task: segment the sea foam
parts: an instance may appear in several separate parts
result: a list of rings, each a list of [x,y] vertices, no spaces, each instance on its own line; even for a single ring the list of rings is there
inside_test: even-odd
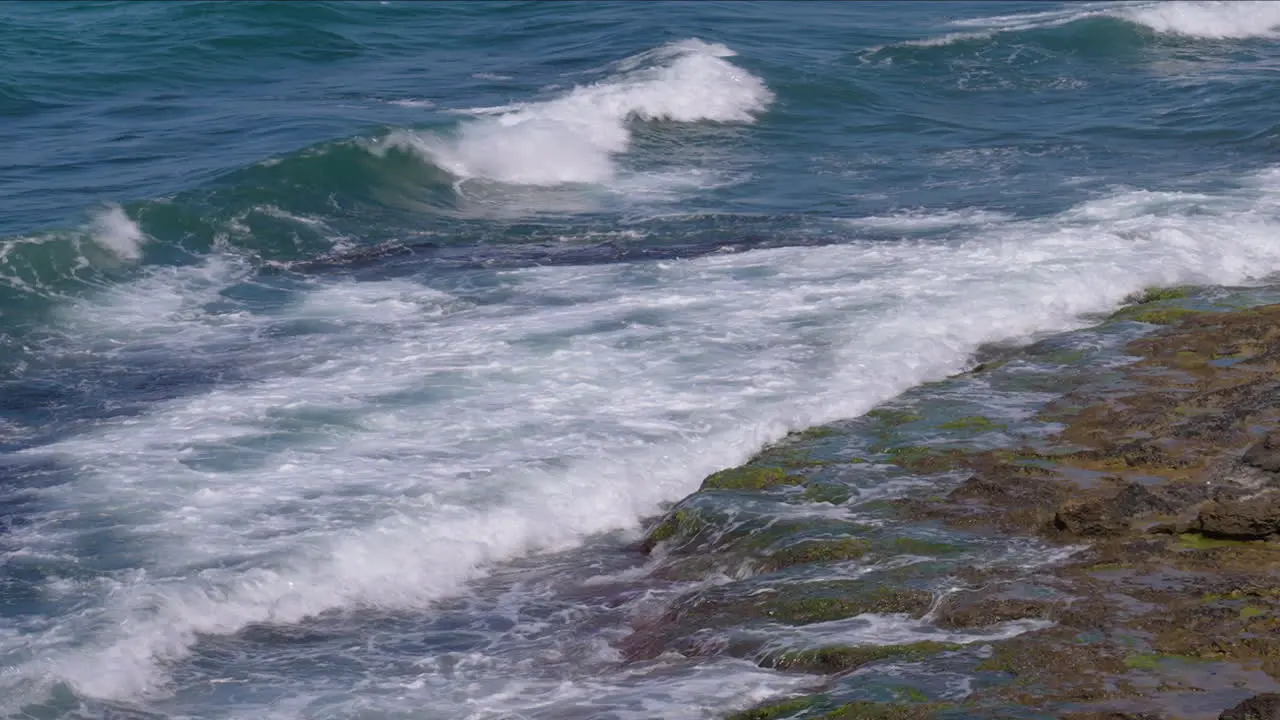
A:
[[[1174,0],[1165,2],[1115,3],[1084,3],[1038,12],[981,17],[952,21],[951,26],[971,29],[918,40],[904,41],[900,45],[930,47],[990,38],[998,34],[1056,27],[1095,17],[1110,17],[1140,25],[1156,33],[1211,40],[1270,38],[1280,36],[1280,5],[1264,0]],[[875,52],[884,48],[878,46],[870,51]]]
[[[768,106],[773,96],[762,80],[727,61],[735,53],[723,45],[687,39],[618,62],[613,75],[597,83],[578,86],[556,99],[473,111],[477,118],[464,122],[453,136],[400,131],[388,136],[383,147],[407,147],[425,155],[431,161],[461,179],[481,178],[510,184],[544,186],[572,183],[609,183],[617,174],[616,156],[628,150],[632,140],[631,121],[748,123]]]
[[[91,225],[91,238],[99,245],[108,250],[121,260],[132,261],[140,260],[142,253],[142,247],[147,237],[135,221],[132,221],[120,205],[110,204],[94,215]]]
[[[1280,4],[1258,0],[1240,0],[1225,2],[1180,0],[1111,10],[1109,14],[1141,24],[1158,32],[1210,39],[1270,38],[1280,36]]]

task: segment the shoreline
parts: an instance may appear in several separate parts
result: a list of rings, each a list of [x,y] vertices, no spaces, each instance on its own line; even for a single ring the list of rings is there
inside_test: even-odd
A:
[[[740,466],[713,474],[649,529],[640,549],[658,559],[659,575],[669,579],[726,578],[678,598],[662,616],[638,621],[623,653],[634,662],[672,651],[690,657],[730,654],[779,671],[814,675],[810,692],[730,714],[734,720],[792,718],[1070,717],[1075,718],[1231,718],[1230,709],[1280,691],[1280,305],[1212,309],[1188,289],[1152,289],[1094,329],[1142,326],[1136,333],[1114,333],[1120,361],[1076,358],[1074,380],[1042,379],[1036,391],[1054,396],[1034,413],[1041,430],[1011,431],[1000,420],[977,414],[934,423],[930,443],[902,445],[893,433],[926,422],[915,412],[882,407],[860,420],[863,433],[887,440],[876,448],[840,440],[841,430],[821,427],[794,434]],[[858,626],[884,617],[914,629],[896,643],[858,642]],[[1032,543],[1043,558],[1038,562],[973,560],[992,547]],[[967,676],[964,693],[933,692],[929,673]],[[1000,370],[1016,352],[985,362],[957,378],[973,382]],[[773,519],[745,520],[732,508],[745,503],[775,504]],[[825,519],[788,518],[797,506],[825,508]],[[881,678],[911,678],[913,667],[926,681],[891,685]],[[907,486],[907,490],[875,497],[876,484]],[[859,487],[842,486],[834,478],[859,478]]]

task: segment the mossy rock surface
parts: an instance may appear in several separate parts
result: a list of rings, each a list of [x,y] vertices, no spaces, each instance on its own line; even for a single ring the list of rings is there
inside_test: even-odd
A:
[[[927,591],[906,588],[882,586],[860,581],[830,581],[826,582],[782,583],[765,588],[745,589],[735,584],[719,586],[685,598],[675,604],[669,614],[669,620],[689,632],[712,627],[721,627],[755,621],[767,621],[791,625],[804,625],[838,620],[868,613],[901,613],[921,618],[933,604],[933,594]]]
[[[1191,317],[1205,314],[1206,311],[1175,307],[1152,307],[1141,305],[1120,310],[1111,317],[1115,320],[1126,320],[1159,325],[1171,325],[1179,323]]]
[[[792,717],[813,706],[820,696],[805,696],[770,703],[729,715],[725,720],[781,720]]]
[[[896,427],[919,421],[923,417],[917,414],[906,410],[887,408],[878,408],[867,413],[865,417],[873,421],[878,425],[889,428]]]
[[[642,544],[644,550],[648,552],[661,543],[677,540],[684,542],[691,540],[708,527],[708,521],[696,507],[677,507],[671,511],[656,525],[647,534]]]
[[[888,545],[894,552],[929,557],[944,557],[956,555],[965,552],[965,548],[957,544],[906,537],[894,538]]]
[[[842,706],[820,716],[824,720],[929,720],[936,717],[950,706],[938,704],[882,703],[863,701],[856,701]]]
[[[964,466],[965,460],[974,454],[964,450],[926,446],[900,446],[885,448],[884,452],[888,457],[889,462],[911,472],[927,474],[954,470]]]
[[[834,505],[842,505],[854,497],[855,493],[852,488],[842,485],[831,483],[809,483],[800,497],[806,502],[815,503],[828,503]]]
[[[1188,297],[1194,288],[1190,286],[1156,287],[1147,287],[1141,292],[1126,298],[1126,302],[1137,304],[1148,304],[1162,301],[1180,299]]]
[[[886,703],[862,701],[855,701],[828,710],[819,715],[806,714],[807,716],[827,720],[929,720],[938,716],[939,712],[949,709],[949,705],[921,703]],[[784,720],[816,708],[821,708],[827,699],[822,695],[814,695],[780,701],[730,715],[725,720]]]
[[[701,490],[761,491],[783,486],[803,484],[804,477],[789,474],[782,468],[745,465],[720,471],[709,476],[702,483]]]
[[[901,613],[916,617],[924,616],[933,603],[933,593],[903,588],[879,587],[853,594],[828,593],[797,597],[784,597],[765,604],[764,615],[783,623],[800,625],[833,621],[868,613]]]
[[[905,662],[916,662],[962,646],[953,644],[925,641],[916,643],[878,646],[836,646],[794,651],[788,651],[766,657],[760,665],[776,669],[817,674],[831,674],[847,672],[877,661],[890,660]]]
[[[998,423],[984,416],[976,415],[958,418],[938,425],[939,429],[948,430],[957,430],[978,431],[982,432],[989,431],[1003,431],[1007,430],[1007,425],[1003,423]]]
[[[769,571],[795,566],[818,563],[830,563],[857,560],[869,552],[873,546],[867,539],[851,538],[817,538],[804,540],[781,548],[771,553],[764,559],[763,564]]]

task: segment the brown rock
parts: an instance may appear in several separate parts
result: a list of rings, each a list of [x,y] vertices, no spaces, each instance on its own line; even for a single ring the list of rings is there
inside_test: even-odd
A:
[[[1274,693],[1267,693],[1254,696],[1242,702],[1236,706],[1221,713],[1219,720],[1280,720],[1280,694]]]
[[[1280,433],[1270,433],[1264,438],[1248,448],[1241,459],[1244,464],[1270,472],[1280,472]]]
[[[1243,540],[1265,539],[1269,536],[1280,533],[1280,494],[1273,493],[1241,500],[1213,502],[1201,509],[1198,520],[1200,532],[1207,536]]]
[[[1128,526],[1127,522],[1113,513],[1108,501],[1096,497],[1083,500],[1072,499],[1063,503],[1055,513],[1053,523],[1058,530],[1082,537],[1114,535],[1123,532]]]
[[[1158,493],[1137,482],[1130,482],[1113,495],[1068,500],[1059,507],[1054,517],[1054,525],[1058,530],[1082,537],[1116,535],[1129,529],[1131,520],[1140,515],[1153,512],[1169,513],[1179,511],[1198,498],[1187,497],[1176,488],[1161,488]]]

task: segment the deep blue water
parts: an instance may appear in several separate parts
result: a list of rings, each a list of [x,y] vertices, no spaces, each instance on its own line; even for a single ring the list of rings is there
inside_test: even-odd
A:
[[[1280,268],[1280,6],[1268,3],[391,2],[0,3],[0,713],[7,717],[102,717],[110,711],[179,717],[708,718],[804,682],[721,657],[622,664],[616,646],[637,614],[652,612],[644,558],[627,550],[646,518],[787,431],[849,417],[967,365],[978,346],[1078,327],[1148,284],[1259,284]]]

